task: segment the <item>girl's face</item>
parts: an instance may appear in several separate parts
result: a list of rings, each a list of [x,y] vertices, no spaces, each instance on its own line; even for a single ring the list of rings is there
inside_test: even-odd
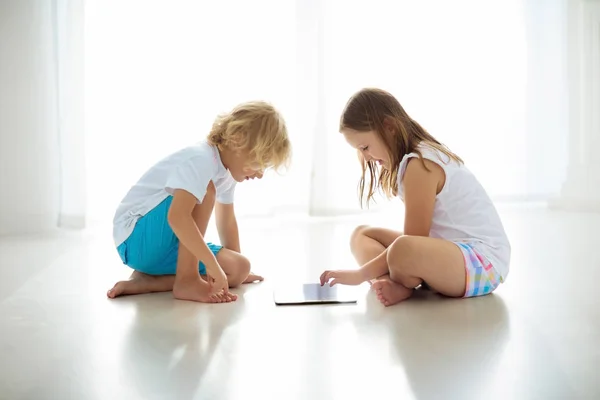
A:
[[[350,146],[360,151],[367,162],[368,161],[374,161],[384,168],[389,169],[391,165],[391,162],[388,150],[384,142],[381,138],[375,131],[361,132],[349,128],[345,128],[341,132]]]

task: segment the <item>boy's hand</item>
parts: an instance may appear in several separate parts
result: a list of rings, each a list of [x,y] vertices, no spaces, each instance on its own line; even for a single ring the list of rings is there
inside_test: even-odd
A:
[[[321,286],[327,283],[332,279],[334,279],[330,282],[330,286],[334,286],[336,284],[354,285],[358,285],[364,282],[362,275],[360,270],[338,270],[336,271],[326,271],[321,275],[320,280]]]
[[[229,288],[228,283],[227,277],[223,270],[219,267],[216,271],[206,271],[209,278],[208,280],[211,287],[211,292],[215,293],[219,293],[223,290],[226,294]]]

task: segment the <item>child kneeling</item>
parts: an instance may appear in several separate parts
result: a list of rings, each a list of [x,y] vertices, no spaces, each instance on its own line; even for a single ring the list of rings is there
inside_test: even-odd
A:
[[[286,164],[290,156],[291,148],[284,119],[271,105],[263,102],[248,102],[217,118],[206,140],[171,154],[150,168],[128,192],[117,209],[113,223],[113,238],[122,262],[134,270],[129,280],[119,282],[106,294],[111,298],[124,295],[172,291],[176,299],[204,302],[228,302],[236,300],[237,296],[227,289],[263,278],[250,272],[250,263],[240,252],[238,228],[233,204],[235,187],[238,182],[262,177],[266,168],[278,168]],[[214,208],[217,228],[222,245],[205,242],[204,236]]]

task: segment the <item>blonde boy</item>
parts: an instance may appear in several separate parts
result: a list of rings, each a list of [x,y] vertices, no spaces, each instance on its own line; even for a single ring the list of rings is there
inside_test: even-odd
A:
[[[235,185],[239,182],[262,177],[266,168],[277,168],[286,164],[290,156],[291,148],[284,119],[270,104],[262,102],[247,102],[238,106],[228,113],[217,118],[206,140],[171,154],[150,168],[130,190],[119,205],[114,218],[113,238],[122,262],[135,270],[129,280],[118,282],[107,294],[110,299],[122,295],[172,291],[176,299],[204,302],[228,302],[237,300],[237,296],[227,289],[263,278],[250,272],[250,263],[240,252],[239,234],[233,205]],[[205,242],[204,237],[213,209],[222,246]]]

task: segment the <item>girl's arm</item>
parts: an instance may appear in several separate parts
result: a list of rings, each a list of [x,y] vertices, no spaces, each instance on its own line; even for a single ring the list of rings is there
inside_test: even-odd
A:
[[[436,196],[443,186],[445,178],[444,170],[435,163],[429,160],[424,160],[429,172],[424,166],[420,159],[416,158],[412,158],[408,163],[402,182],[404,189],[405,214],[404,235],[419,236],[423,236],[428,237],[432,221]],[[383,253],[361,267],[361,275],[364,281],[375,279],[389,272],[387,261],[387,248]]]
[[[226,248],[239,253],[241,253],[238,227],[233,204],[224,204],[217,202],[215,206],[215,215],[217,228],[221,244]]]
[[[192,212],[197,203],[196,197],[185,190],[178,189],[174,191],[173,198],[168,214],[168,221],[171,228],[180,241],[198,260],[202,260],[205,263],[208,274],[214,276],[222,273],[222,270],[213,254],[208,247],[193,218]],[[198,276],[198,265],[193,265],[185,266],[185,271],[177,270],[177,274],[189,274],[193,273]],[[200,204],[199,207],[204,207],[204,204]],[[205,206],[210,207],[210,205]]]

